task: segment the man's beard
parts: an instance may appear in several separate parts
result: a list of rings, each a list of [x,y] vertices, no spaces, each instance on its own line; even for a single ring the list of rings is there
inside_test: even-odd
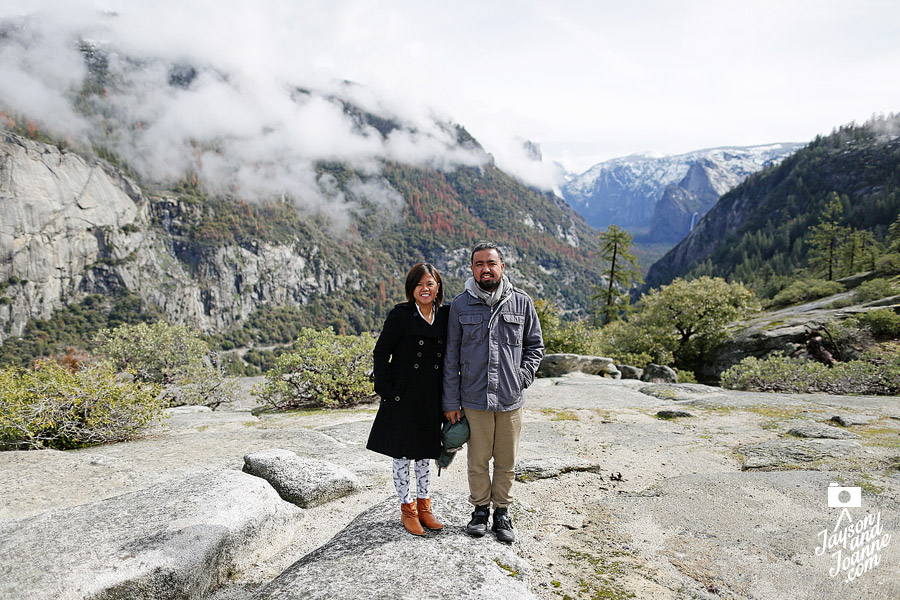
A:
[[[476,284],[483,290],[487,292],[492,292],[499,286],[500,282],[498,279],[496,279],[485,283],[483,283],[480,281],[476,281]]]

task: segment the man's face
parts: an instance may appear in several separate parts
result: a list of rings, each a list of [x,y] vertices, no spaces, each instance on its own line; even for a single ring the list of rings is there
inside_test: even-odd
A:
[[[492,291],[499,285],[504,269],[504,264],[500,258],[498,252],[494,249],[486,249],[476,252],[473,256],[473,260],[471,268],[476,283],[483,289],[487,291]]]

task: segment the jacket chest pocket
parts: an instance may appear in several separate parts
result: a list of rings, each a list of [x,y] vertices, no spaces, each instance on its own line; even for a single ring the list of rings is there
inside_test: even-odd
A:
[[[517,346],[521,345],[525,320],[525,315],[510,313],[503,313],[501,316],[501,338],[505,344],[510,345]]]
[[[472,344],[478,342],[482,336],[482,328],[483,318],[481,314],[459,314],[459,322],[461,326],[462,334],[462,340],[464,344]]]

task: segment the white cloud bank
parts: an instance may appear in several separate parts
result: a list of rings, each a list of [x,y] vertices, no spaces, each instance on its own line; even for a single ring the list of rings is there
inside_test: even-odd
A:
[[[400,93],[389,94],[339,79],[331,69],[321,69],[325,56],[313,41],[303,38],[304,27],[291,31],[298,20],[308,17],[305,27],[316,27],[316,11],[290,11],[285,3],[261,1],[253,5],[229,0],[212,3],[124,3],[110,12],[94,3],[79,2],[31,4],[24,10],[3,9],[0,18],[5,18],[0,46],[0,105],[41,124],[55,134],[85,144],[102,140],[143,177],[156,182],[173,182],[192,171],[207,190],[252,200],[288,196],[300,204],[344,220],[354,201],[335,191],[329,181],[315,175],[316,161],[339,161],[369,175],[377,174],[380,159],[444,169],[483,164],[489,159],[482,150],[459,146],[455,129],[415,99]],[[86,46],[103,92],[86,96],[94,110],[80,112],[73,107],[85,97],[81,90],[90,76],[85,60]],[[385,135],[346,110],[343,101],[400,125]],[[359,185],[354,196],[387,201],[396,208],[396,195]]]

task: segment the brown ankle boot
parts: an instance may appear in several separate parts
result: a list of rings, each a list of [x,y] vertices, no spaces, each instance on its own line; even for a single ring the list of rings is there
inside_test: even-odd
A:
[[[424,535],[425,531],[419,521],[419,517],[416,503],[411,502],[407,504],[401,504],[401,520],[403,525],[408,532],[414,535]]]
[[[421,524],[431,530],[441,530],[443,527],[442,523],[435,517],[431,510],[431,498],[418,498],[416,504],[417,504],[418,518]]]

